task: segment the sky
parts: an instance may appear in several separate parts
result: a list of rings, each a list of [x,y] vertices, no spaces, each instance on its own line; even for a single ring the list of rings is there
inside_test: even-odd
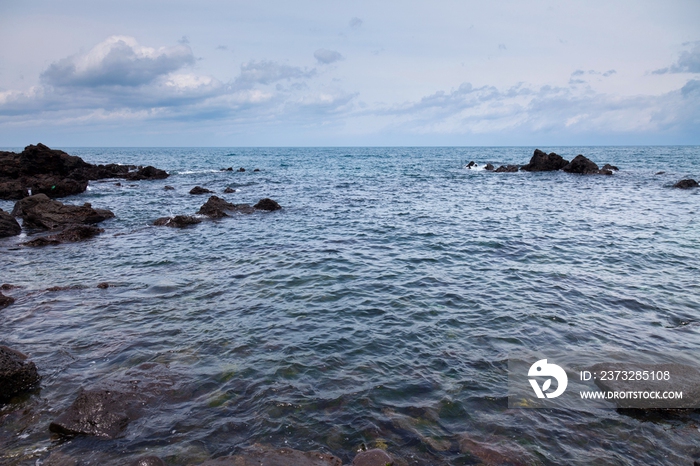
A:
[[[518,0],[347,1],[123,0],[0,0],[0,147],[19,147],[38,142],[55,146],[449,146],[700,144],[700,1],[692,0],[659,2],[643,0],[532,1]]]

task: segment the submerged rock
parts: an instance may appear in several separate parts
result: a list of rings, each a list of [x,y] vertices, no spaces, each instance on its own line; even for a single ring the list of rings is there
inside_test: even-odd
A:
[[[339,458],[332,455],[315,451],[308,452],[304,452],[287,448],[282,448],[276,449],[259,445],[255,445],[233,456],[222,457],[206,461],[199,466],[342,466],[342,462]]]
[[[44,194],[39,194],[27,197],[17,202],[12,212],[12,215],[22,217],[25,227],[48,229],[57,229],[73,224],[91,224],[98,223],[109,218],[113,218],[114,214],[110,211],[105,209],[93,209],[91,205],[87,203],[82,206],[65,205],[58,201],[50,199]]]
[[[21,227],[15,218],[7,212],[1,209],[0,210],[0,238],[5,237],[15,236],[21,234]]]
[[[110,287],[110,284],[107,282],[100,282],[102,283],[98,283],[97,288],[102,289],[106,289]]]
[[[201,223],[201,219],[191,216],[181,215],[173,217],[163,217],[159,218],[154,221],[153,225],[158,226],[165,226],[177,228],[182,228],[200,223]]]
[[[579,153],[572,161],[562,168],[562,170],[569,173],[582,174],[586,175],[591,174],[600,174],[611,175],[612,171],[608,169],[601,170],[596,164],[584,156]]]
[[[495,172],[498,173],[507,173],[518,172],[518,166],[514,165],[502,165],[496,169]]]
[[[38,238],[21,244],[21,245],[32,247],[38,247],[50,245],[56,245],[69,242],[81,242],[103,233],[106,230],[90,225],[71,225],[63,231],[57,234]]]
[[[230,187],[226,187],[223,192],[226,194],[236,193],[236,190]]]
[[[0,309],[2,309],[14,303],[15,299],[13,297],[2,295],[4,294],[0,293]]]
[[[71,406],[51,423],[49,427],[51,432],[67,435],[88,435],[109,438],[115,438],[121,435],[128,425],[133,416],[129,412],[132,407],[128,406],[132,400],[122,392],[110,390],[81,390],[77,398]]]
[[[698,182],[692,179],[683,179],[685,180],[681,180],[674,184],[673,188],[686,189],[695,188],[699,187],[699,186]]]
[[[269,198],[263,198],[258,203],[253,206],[255,209],[269,211],[273,211],[280,210],[281,206],[275,201]]]
[[[171,190],[175,190],[176,189],[172,186],[166,185],[163,189],[167,191]]]
[[[32,389],[40,382],[41,378],[34,363],[26,361],[27,357],[21,353],[4,346],[0,346],[0,400],[6,400],[18,393]]]
[[[213,192],[205,188],[203,188],[199,186],[195,186],[195,187],[191,189],[189,193],[193,195],[197,195],[209,193],[213,193]]]
[[[546,171],[554,171],[559,170],[566,166],[569,162],[557,154],[552,152],[553,153],[548,154],[538,149],[536,149],[529,163],[522,167],[521,170],[533,172]]]
[[[352,466],[394,466],[394,459],[384,451],[380,449],[372,449],[358,453],[353,460]]]

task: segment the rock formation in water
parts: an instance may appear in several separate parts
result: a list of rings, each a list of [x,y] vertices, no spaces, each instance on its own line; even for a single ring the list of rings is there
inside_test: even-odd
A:
[[[581,174],[586,175],[595,174],[612,175],[612,171],[608,169],[601,170],[596,164],[584,156],[579,154],[570,162],[561,169],[564,171],[570,173]]]
[[[200,223],[201,223],[201,219],[191,216],[182,215],[178,215],[173,217],[162,217],[155,220],[153,224],[156,226],[166,226],[176,228],[183,228]]]
[[[21,227],[15,218],[10,214],[1,209],[0,210],[0,238],[14,236],[21,234]]]
[[[205,188],[203,188],[199,186],[196,186],[190,190],[189,194],[196,195],[204,194],[209,193],[213,193],[213,192]]]
[[[673,188],[686,189],[695,188],[699,187],[699,186],[698,182],[693,179],[683,179],[674,184]]]
[[[517,172],[519,168],[515,165],[502,165],[496,169],[495,172],[498,173],[510,173]]]
[[[24,354],[4,346],[0,346],[0,401],[9,399],[15,394],[32,389],[39,383],[41,378],[38,373],[36,366],[33,362],[26,362],[27,358]]]
[[[67,435],[88,435],[107,438],[116,438],[122,434],[134,416],[130,411],[135,410],[134,400],[126,394],[118,391],[102,389],[96,390],[82,390],[72,405],[52,422],[49,427],[52,432]]]
[[[538,149],[536,149],[529,163],[520,168],[522,169],[520,170],[533,172],[546,171],[555,171],[564,168],[569,162],[557,154],[552,152],[553,153],[548,154]]]
[[[24,246],[33,247],[38,247],[52,245],[58,245],[64,243],[68,243],[85,241],[104,232],[104,229],[99,228],[92,225],[71,225],[61,232],[57,234],[47,236],[43,236],[21,244]]]
[[[19,200],[15,205],[11,215],[23,218],[24,227],[46,229],[53,230],[76,224],[94,224],[115,216],[111,211],[104,209],[93,209],[90,203],[86,203],[82,206],[65,205],[58,201],[50,199],[44,194],[38,194]]]
[[[258,203],[253,206],[255,209],[269,211],[273,211],[280,210],[281,206],[275,201],[269,198],[263,198]]]
[[[70,155],[60,150],[53,150],[42,144],[28,146],[20,153],[0,151],[0,199],[21,199],[32,194],[44,193],[51,198],[63,197],[84,192],[90,180],[110,178],[120,178],[132,180],[166,179],[169,175],[164,171],[151,166],[143,167],[116,164],[100,165],[89,164],[79,157]]]

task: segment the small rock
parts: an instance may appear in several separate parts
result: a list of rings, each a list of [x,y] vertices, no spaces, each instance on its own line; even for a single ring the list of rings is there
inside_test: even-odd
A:
[[[201,219],[191,216],[179,215],[174,217],[161,217],[154,221],[153,225],[158,226],[165,226],[179,228],[183,228],[192,225],[196,224],[201,223]]]
[[[115,183],[114,182],[114,186],[120,187],[123,185],[119,182]]]
[[[13,297],[2,295],[4,294],[0,293],[0,309],[2,309],[14,303],[15,299]]]
[[[227,194],[235,193],[236,191],[236,190],[230,187],[226,187],[228,188],[225,188],[224,193]]]
[[[23,246],[34,247],[38,247],[50,245],[56,245],[71,242],[79,242],[84,241],[104,232],[105,230],[91,225],[74,225],[69,227],[60,233],[43,237],[40,237],[22,244]]]
[[[548,154],[538,149],[536,149],[529,163],[520,168],[524,171],[536,172],[543,171],[554,171],[559,170],[566,166],[569,162],[557,154],[552,152],[553,153]]]
[[[273,211],[281,209],[281,206],[277,202],[273,200],[268,198],[263,198],[258,203],[253,206],[256,209],[260,210]]]
[[[660,171],[656,173],[654,174],[656,175],[660,175],[665,174],[665,171]]]
[[[610,164],[605,164],[602,168],[602,170],[606,170],[619,171],[619,168]]]
[[[167,172],[163,170],[156,168],[152,166],[145,166],[147,167],[140,168],[136,171],[127,173],[125,178],[132,181],[145,180],[164,179],[169,176]]]
[[[129,464],[129,466],[166,466],[163,460],[158,457],[154,456],[146,456],[139,459]]]
[[[7,291],[14,289],[19,288],[19,286],[8,284],[4,284],[0,285],[0,290]]]
[[[69,290],[82,289],[83,287],[79,285],[72,285],[68,286],[54,286],[46,289],[46,291],[52,292],[65,291]]]
[[[236,204],[230,203],[216,196],[211,196],[203,206],[199,210],[197,214],[206,216],[212,218],[220,218],[228,216],[227,212],[251,213],[254,209],[248,204]]]
[[[233,171],[233,167],[229,167],[225,169],[222,169],[222,171]]]
[[[205,188],[203,188],[199,186],[195,186],[195,187],[191,189],[189,193],[193,195],[197,195],[209,193],[211,193],[213,192]]]
[[[117,391],[107,390],[82,390],[72,405],[52,422],[49,427],[51,432],[67,435],[88,435],[107,438],[115,438],[121,435],[128,425],[132,416],[127,412],[129,400],[125,394]]]
[[[166,185],[163,189],[167,191],[171,190],[175,190],[176,189],[172,186]]]
[[[393,458],[384,451],[380,449],[373,449],[361,452],[356,455],[352,463],[352,466],[393,466],[394,462]]]
[[[102,289],[106,289],[110,287],[109,283],[107,282],[102,282],[97,285],[97,288]]]
[[[242,167],[238,169],[238,172],[245,172],[246,170]]]
[[[485,170],[489,171],[493,171],[495,167],[490,163],[487,163],[485,167]]]
[[[35,387],[41,380],[34,362],[26,362],[27,357],[21,353],[4,346],[0,346],[0,400],[5,400],[20,392],[26,391]]]
[[[518,172],[518,167],[515,165],[502,165],[496,169],[495,172],[498,173],[509,173]]]
[[[5,237],[15,236],[21,234],[21,227],[15,218],[7,212],[1,209],[0,210],[0,238]]]
[[[593,162],[579,153],[572,161],[562,168],[563,171],[570,173],[587,175],[594,174],[612,175],[612,171],[608,169],[601,169]]]
[[[470,161],[466,166],[465,168],[470,169],[473,167],[476,167],[477,165],[474,161]]]
[[[260,172],[260,169],[258,168],[256,168],[252,171],[256,172]]]
[[[699,186],[698,182],[692,179],[685,179],[677,182],[673,187],[676,188],[685,189],[696,188]]]

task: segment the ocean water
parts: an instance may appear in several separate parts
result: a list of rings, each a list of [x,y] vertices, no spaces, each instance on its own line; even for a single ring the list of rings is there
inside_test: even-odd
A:
[[[700,147],[540,147],[570,159],[580,152],[601,165],[610,162],[621,169],[612,176],[580,176],[563,173],[493,173],[463,168],[468,161],[525,164],[535,148],[65,148],[89,162],[151,164],[172,174],[161,181],[93,181],[86,192],[61,201],[111,209],[117,217],[100,224],[107,231],[89,242],[41,248],[20,247],[27,237],[0,239],[0,282],[21,286],[7,293],[18,301],[0,312],[0,343],[28,353],[43,375],[42,388],[0,409],[0,464],[38,464],[55,450],[90,464],[122,464],[141,455],[156,454],[172,465],[194,464],[256,443],[331,452],[349,464],[360,447],[381,447],[415,465],[472,464],[689,464],[700,457],[700,415],[692,413],[678,417],[633,416],[610,409],[593,412],[507,408],[507,357],[550,347],[569,352],[653,350],[700,354],[700,190],[670,190],[672,183],[686,177],[700,178]],[[119,439],[61,438],[50,433],[47,425],[74,400],[80,388],[136,386],[149,398],[141,414]],[[183,230],[150,226],[161,215],[194,214],[208,197],[187,194],[197,184],[233,203],[253,203],[266,196],[276,200],[284,209],[209,221]],[[246,167],[246,172],[221,172],[223,167]],[[0,200],[0,208],[10,211],[14,203]],[[110,282],[110,289],[97,289],[98,282]],[[74,287],[51,293],[50,286]]]

